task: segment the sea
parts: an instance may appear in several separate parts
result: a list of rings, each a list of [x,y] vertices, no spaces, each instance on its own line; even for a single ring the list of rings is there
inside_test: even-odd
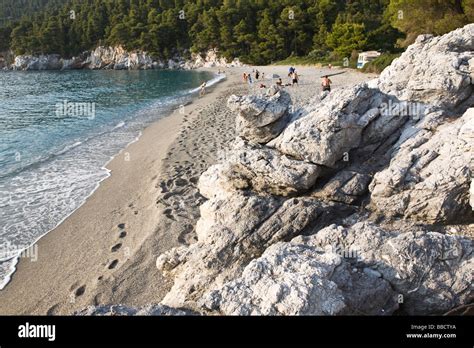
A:
[[[177,71],[155,70],[127,71],[82,71],[50,71],[26,72],[12,71],[0,72],[0,290],[8,283],[20,257],[37,258],[35,244],[39,239],[57,226],[84,203],[104,179],[110,175],[105,165],[129,144],[137,140],[144,128],[190,101],[199,90],[199,86],[206,80],[208,86],[215,84],[226,76],[200,71]]]

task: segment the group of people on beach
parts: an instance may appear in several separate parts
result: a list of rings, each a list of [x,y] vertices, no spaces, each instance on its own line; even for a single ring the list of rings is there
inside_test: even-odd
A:
[[[291,82],[284,85],[280,76],[275,84],[280,87],[289,86],[298,86],[299,80],[299,76],[295,67],[291,66],[288,73],[288,77],[290,77]],[[255,81],[262,80],[262,82],[265,78],[265,73],[255,69],[251,73],[243,72],[243,81],[244,83],[252,85],[254,82],[252,75],[253,74]],[[328,75],[322,77],[322,81],[321,84],[323,92],[331,92],[331,87],[332,81],[330,80]],[[205,81],[200,87],[199,97],[201,97],[205,95],[207,84]],[[263,82],[258,86],[261,88],[266,88],[266,86]],[[219,75],[221,72],[219,69]]]
[[[255,69],[251,71],[253,72],[252,73],[248,73],[244,72],[243,75],[243,81],[244,83],[253,84],[254,80],[253,81],[252,74],[254,75],[255,81],[262,80],[266,79],[265,78],[265,73],[260,73],[260,71],[256,69]]]

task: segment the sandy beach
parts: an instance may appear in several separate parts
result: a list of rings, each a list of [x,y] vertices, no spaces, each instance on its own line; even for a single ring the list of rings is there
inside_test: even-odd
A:
[[[226,69],[226,80],[209,89],[205,95],[146,128],[139,140],[131,144],[113,159],[107,166],[112,173],[87,200],[84,204],[59,226],[37,242],[38,260],[21,259],[10,283],[0,293],[0,314],[15,314],[56,315],[71,314],[89,305],[110,304],[122,304],[138,306],[159,302],[171,287],[155,266],[157,256],[173,247],[195,242],[194,224],[199,217],[199,206],[204,200],[195,186],[202,172],[215,162],[219,153],[235,137],[234,126],[235,117],[226,106],[227,98],[233,94],[242,95],[258,91],[257,85],[252,89],[243,83],[241,76],[244,71],[250,72],[256,67]],[[300,85],[296,87],[286,87],[292,97],[294,106],[300,107],[320,92],[320,75],[338,71],[311,67],[299,67]],[[374,75],[360,73],[349,70],[344,74],[332,78],[334,89],[372,79]],[[272,74],[278,74],[287,82],[287,67],[279,66],[257,67],[269,78],[264,82],[269,88]]]

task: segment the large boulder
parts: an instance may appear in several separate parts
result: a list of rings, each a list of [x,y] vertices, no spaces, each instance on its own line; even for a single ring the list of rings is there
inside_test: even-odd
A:
[[[325,249],[328,245],[337,246],[338,250],[350,250],[352,255],[357,255],[357,267],[367,273],[379,276],[388,281],[394,290],[401,295],[400,300],[404,312],[413,315],[442,313],[473,300],[472,286],[472,270],[474,265],[472,240],[464,237],[447,235],[436,232],[431,232],[427,229],[405,225],[399,230],[394,231],[382,228],[367,222],[360,222],[348,228],[332,225],[307,238],[315,245]]]
[[[393,95],[402,100],[418,101],[450,109],[454,108],[472,96],[474,89],[470,75],[474,70],[473,64],[474,52],[474,24],[470,24],[442,36],[436,37],[429,35],[420,35],[413,45],[409,46],[407,50],[387,68],[383,71],[379,79],[379,87],[382,92]]]
[[[395,110],[387,107],[397,101],[383,94],[379,90],[370,88],[365,83],[352,87],[343,89],[331,94],[320,102],[317,109],[293,122],[275,139],[268,144],[283,153],[292,156],[297,159],[309,161],[315,164],[328,167],[332,167],[349,151],[363,145],[362,140],[369,142],[380,141],[392,134],[413,115],[401,115],[402,108]],[[365,128],[369,129],[368,134],[363,132]],[[378,126],[367,127],[371,124],[375,124]]]
[[[198,242],[188,247],[175,248],[157,258],[157,267],[167,274],[174,276],[174,285],[164,299],[162,303],[174,307],[189,306],[193,308],[206,292],[221,286],[226,282],[237,277],[251,260],[259,255],[272,244],[284,240],[289,240],[309,228],[331,207],[312,199],[279,199],[272,196],[259,196],[238,192],[224,199],[214,198],[204,203],[201,207],[201,217],[196,227]]]
[[[212,291],[205,296],[201,302],[204,308],[228,315],[339,315],[348,314],[385,315],[390,314],[398,308],[397,295],[391,288],[389,283],[381,278],[353,270],[349,263],[344,260],[342,256],[334,252],[327,252],[298,238],[289,243],[279,242],[268,248],[261,257],[253,260],[245,269],[240,277],[227,283],[220,289]]]
[[[474,108],[470,108],[462,117],[438,126],[435,130],[421,129],[415,134],[411,134],[394,149],[392,158],[389,166],[375,175],[370,187],[372,204],[377,209],[383,212],[386,216],[415,218],[428,223],[445,222],[459,222],[472,218],[472,209],[469,203],[472,172],[472,160],[474,156]]]
[[[306,191],[314,185],[320,171],[319,167],[313,164],[291,159],[275,150],[256,144],[250,143],[238,137],[225,155],[225,163],[216,165],[210,168],[201,176],[199,187],[202,195],[210,198],[217,192],[216,185],[220,185],[224,190],[249,189],[259,193],[268,193],[285,196]]]
[[[240,97],[234,95],[229,98],[227,104],[230,109],[238,113],[236,120],[236,127],[238,135],[250,141],[257,143],[265,143],[273,139],[280,134],[287,124],[290,118],[289,107],[291,99],[288,93],[282,90],[280,90],[273,94],[270,93],[257,96],[253,95]]]
[[[413,315],[442,313],[472,300],[472,268],[474,264],[472,243],[470,239],[413,229],[408,231],[398,232],[387,231],[369,223],[358,223],[349,228],[335,225],[329,226],[310,236],[296,238],[289,242],[281,242],[273,245],[246,266],[241,276],[206,294],[200,302],[205,308],[229,315],[330,315],[351,314],[380,315],[393,313],[400,305],[403,312]]]

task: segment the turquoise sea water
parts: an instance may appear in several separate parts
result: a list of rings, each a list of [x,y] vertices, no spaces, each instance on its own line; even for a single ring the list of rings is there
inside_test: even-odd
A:
[[[20,252],[33,244],[46,233],[55,227],[82,204],[85,200],[109,174],[104,165],[128,144],[136,139],[147,125],[166,115],[173,108],[190,100],[202,82],[215,83],[221,78],[206,72],[172,71],[79,71],[57,72],[0,72],[0,289],[4,286],[13,271]],[[22,255],[34,259],[35,255]]]

